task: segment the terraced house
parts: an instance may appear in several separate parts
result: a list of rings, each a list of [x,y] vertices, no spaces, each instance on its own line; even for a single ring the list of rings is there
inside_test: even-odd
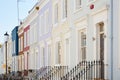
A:
[[[18,70],[18,48],[19,50],[18,43],[18,33],[17,35],[18,30],[18,26],[16,26],[12,31],[11,36],[12,34],[12,70],[15,74]]]
[[[39,0],[33,8],[29,11],[29,15],[27,17],[19,27],[18,33],[19,37],[19,57],[17,57],[18,63],[18,69],[15,69],[16,72],[18,70],[24,73],[20,76],[26,78],[24,79],[39,80],[119,80],[120,78],[119,73],[120,75],[120,71],[119,67],[120,63],[119,58],[119,36],[119,21],[120,17],[119,14],[120,10],[118,10],[120,7],[120,1],[118,0],[64,0]],[[12,65],[15,67],[15,64]]]
[[[30,42],[30,21],[27,19],[30,17],[27,17],[24,21],[19,27],[18,33],[19,35],[19,42],[20,40],[19,45],[19,58],[18,56],[19,60],[18,58],[19,65],[18,68],[20,69],[18,70],[22,72],[22,74],[20,74],[26,78],[28,75],[28,71],[29,67],[28,69],[29,57],[27,56],[29,56]]]
[[[24,51],[23,53],[24,49],[23,51],[24,45],[24,30],[22,25],[18,28],[18,32],[19,42],[19,50],[18,63],[18,71],[19,71],[23,72],[24,70]]]

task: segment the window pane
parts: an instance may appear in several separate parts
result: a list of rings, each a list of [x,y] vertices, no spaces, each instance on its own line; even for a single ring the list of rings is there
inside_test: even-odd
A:
[[[79,51],[79,56],[80,56],[79,60],[82,60],[80,59],[85,60],[86,58],[86,30],[84,29],[85,30],[80,30],[79,33],[79,44],[80,42]]]
[[[48,65],[51,65],[51,45],[48,45]]]
[[[49,30],[49,13],[50,12],[46,11],[46,19],[45,23],[46,21],[46,26],[45,28],[46,34]]]
[[[105,30],[103,29],[104,23],[100,23],[99,26],[100,24],[100,32],[103,32]]]
[[[55,5],[54,13],[55,17],[54,15],[54,22],[57,23],[58,21],[58,4]]]
[[[63,18],[66,18],[67,16],[67,0],[63,0]]]
[[[81,48],[82,54],[82,60],[85,60],[86,58],[86,47],[82,47],[84,48]]]
[[[81,6],[81,0],[76,0],[76,9],[79,9]]]
[[[56,61],[56,64],[60,64],[61,62],[61,57],[60,52],[61,54],[61,48],[60,41],[56,43],[56,59],[55,57]]]

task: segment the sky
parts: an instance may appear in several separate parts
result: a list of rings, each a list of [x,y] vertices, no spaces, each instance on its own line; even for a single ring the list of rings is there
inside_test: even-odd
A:
[[[11,34],[12,29],[14,29],[14,27],[18,25],[18,15],[17,4],[17,0],[1,0],[0,3],[0,43],[3,43],[4,41],[4,36],[5,32],[9,32],[8,33],[10,36]],[[35,4],[37,1],[38,0],[19,0],[19,20],[22,20],[26,18],[28,14],[28,11],[32,9],[32,8]]]

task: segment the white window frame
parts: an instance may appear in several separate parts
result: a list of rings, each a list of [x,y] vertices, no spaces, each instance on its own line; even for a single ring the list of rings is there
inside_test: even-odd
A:
[[[77,10],[81,9],[82,5],[82,0],[79,0],[80,2],[79,3],[79,5],[77,0],[75,0],[75,1],[75,10]]]
[[[49,29],[49,12],[48,8],[45,12],[45,33],[48,33]]]
[[[24,32],[24,49],[26,46],[26,32]]]
[[[97,34],[96,32],[96,39],[97,37],[96,41],[96,45],[97,49],[96,48],[97,54],[97,56],[96,56],[99,61],[100,59],[100,53],[101,55],[100,50],[100,44],[101,46],[100,41],[100,36],[101,34],[105,34],[105,27],[104,29],[105,26],[104,25],[102,26],[99,25],[101,23],[96,24],[99,26],[96,27],[97,32],[96,30]],[[104,57],[105,57],[105,38],[104,40]],[[100,27],[103,27],[103,31],[100,31]],[[105,59],[105,58],[104,58],[104,59]]]
[[[45,64],[45,47],[43,46],[42,45],[41,50],[42,56],[41,54],[42,58],[42,66],[45,66],[46,62]]]
[[[35,51],[35,69],[39,68],[38,67],[38,51]]]
[[[88,3],[96,1],[97,0],[88,0]]]
[[[16,55],[15,50],[16,49],[15,46],[16,48],[15,43],[15,39],[14,42],[14,52]]]
[[[42,24],[41,23],[42,19],[42,15],[40,15],[39,18],[39,33],[41,37],[42,33],[41,31],[43,30],[41,30]]]
[[[21,38],[21,51],[23,51],[23,35]]]
[[[65,46],[66,44],[65,48],[65,52],[66,54],[65,55],[66,65],[68,65],[69,67],[70,63],[70,38],[69,37],[65,39]],[[69,41],[69,43],[66,42]]]
[[[52,49],[52,45],[50,44],[48,44],[48,66],[51,66],[51,57]]]
[[[61,64],[61,52],[58,51],[62,49],[60,49],[59,50],[59,45],[60,47],[61,48],[61,41],[57,41],[55,46],[56,46],[55,56],[56,58],[55,59],[56,63],[55,61],[56,64]]]
[[[22,51],[21,46],[21,37],[18,39],[20,39],[20,43],[19,44],[20,46],[19,45],[20,50],[21,51]]]
[[[66,20],[66,19],[68,15],[68,0],[62,0],[62,19],[65,20]]]
[[[59,13],[58,15],[59,11],[58,8],[59,10],[58,3],[55,3],[54,6],[54,13],[53,11],[54,15],[53,14],[54,18],[54,25],[57,25],[58,21],[59,17],[58,19]],[[57,7],[57,8],[56,9],[56,7]]]
[[[45,15],[43,13],[41,16],[41,35],[43,35],[45,31]]]
[[[87,5],[90,5],[90,4],[95,2],[96,1],[98,0],[87,0],[87,4],[88,3]]]
[[[21,51],[21,47],[20,36],[19,39],[19,53]]]
[[[34,27],[35,29],[34,33],[36,34],[34,34],[35,38],[35,42],[37,42],[37,25],[36,22]]]
[[[32,35],[33,41],[33,43],[37,42],[37,23],[34,23],[32,27],[32,30],[33,34],[32,32],[33,37]]]
[[[86,28],[78,30],[78,45],[79,43],[78,48],[78,56],[81,56],[77,59],[79,59],[79,61],[88,59],[87,58],[87,51],[86,51],[85,51],[84,55],[85,54],[83,59],[83,55],[82,50],[84,47],[85,49],[86,50],[87,50],[87,46],[85,42],[85,45],[82,45],[82,40],[81,33],[84,33],[86,36],[87,37],[86,30]],[[87,40],[86,38],[86,43],[87,41]]]
[[[28,41],[27,46],[30,44],[30,28],[27,32],[27,43]]]
[[[28,45],[28,29],[26,32],[26,48]]]

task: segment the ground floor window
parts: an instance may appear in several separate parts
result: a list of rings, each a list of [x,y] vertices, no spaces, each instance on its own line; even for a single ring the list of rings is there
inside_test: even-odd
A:
[[[86,29],[81,29],[83,30],[79,30],[78,35],[78,44],[79,42],[78,46],[79,50],[78,48],[79,52],[78,50],[79,54],[79,60],[83,59],[81,60],[86,60]],[[81,58],[82,59],[80,59],[80,58]]]

